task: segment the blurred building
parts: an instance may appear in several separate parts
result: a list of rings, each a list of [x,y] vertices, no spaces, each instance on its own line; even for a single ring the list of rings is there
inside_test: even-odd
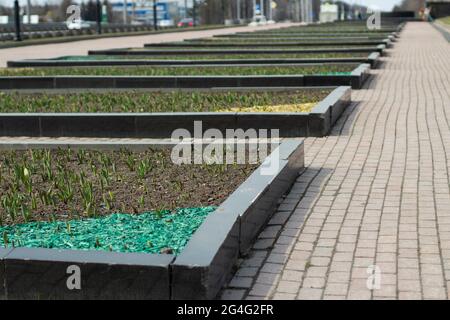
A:
[[[144,24],[154,24],[154,2],[151,0],[118,0],[116,1],[110,1],[112,10],[115,17],[122,16],[122,21],[127,20],[127,23],[137,24],[141,23]],[[156,13],[157,21],[159,26],[174,26],[176,21],[178,21],[183,14],[185,10],[186,1],[182,0],[160,0],[156,2]]]
[[[367,11],[367,7],[362,5],[356,4],[354,3],[350,4],[346,1],[325,1],[321,4],[320,11],[320,21],[323,22],[341,21],[348,20],[359,20],[363,19]]]
[[[426,6],[430,9],[430,13],[433,18],[439,18],[443,17],[450,16],[450,0],[430,0],[426,1]]]
[[[323,3],[320,8],[320,22],[331,22],[339,20],[339,8],[337,4],[331,3]]]

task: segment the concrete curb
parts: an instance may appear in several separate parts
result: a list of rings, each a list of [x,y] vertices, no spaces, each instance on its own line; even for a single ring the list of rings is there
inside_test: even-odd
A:
[[[449,42],[450,42],[450,29],[447,29],[439,24],[440,23],[433,22],[435,23],[431,23],[432,26],[443,35],[445,39]]]
[[[282,142],[279,148],[279,155],[272,153],[269,157],[273,160],[279,161],[279,167],[276,173],[272,175],[263,175],[260,168],[251,175],[213,214],[209,216],[193,236],[185,249],[175,260],[172,266],[172,299],[213,299],[229,279],[231,272],[239,257],[248,250],[263,226],[267,223],[276,208],[278,199],[288,191],[300,171],[304,166],[304,155],[303,142],[297,141]]]
[[[312,46],[319,46],[317,47],[339,45],[358,46],[371,45],[388,44],[390,39],[384,39],[382,40],[372,40],[350,41],[346,40],[337,42],[338,41],[306,42],[295,42],[291,41],[287,42],[279,42],[257,43],[250,44],[242,43],[211,43],[206,41],[201,43],[185,42],[163,43],[152,43],[144,44],[144,48],[164,48],[179,47],[220,48],[230,48],[251,47],[249,48],[258,47],[266,47],[269,45],[272,47],[282,47],[287,46],[292,47],[303,46],[307,47]]]
[[[26,248],[21,247],[12,249],[4,258],[6,299],[130,299],[170,299],[170,264],[175,258],[171,255],[156,255],[140,253],[123,253],[100,251],[64,250],[37,248]],[[81,290],[69,290],[66,283],[69,274],[69,266],[77,266],[81,272]]]

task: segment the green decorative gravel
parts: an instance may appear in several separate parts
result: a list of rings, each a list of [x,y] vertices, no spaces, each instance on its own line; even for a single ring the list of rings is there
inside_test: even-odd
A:
[[[115,76],[123,76],[127,75],[142,76],[189,76],[193,75],[202,76],[215,75],[219,76],[232,75],[309,75],[313,74],[326,75],[345,75],[350,74],[352,70],[357,66],[353,64],[346,64],[344,65],[310,65],[288,66],[283,65],[277,66],[232,66],[228,65],[222,66],[200,66],[178,67],[135,66],[131,67],[81,67],[63,68],[59,67],[53,68],[8,68],[0,69],[0,76],[55,76],[59,75],[100,76],[108,75]]]
[[[152,54],[152,51],[162,51],[170,53],[175,52],[183,53],[183,50],[196,51],[194,52],[213,51],[217,51],[221,52],[225,50],[231,51],[242,50],[247,50],[253,53],[253,51],[276,50],[283,50],[287,53],[294,53],[299,50],[319,50],[348,49],[364,49],[368,50],[371,49],[376,50],[376,45],[368,46],[370,45],[353,46],[349,47],[348,45],[331,44],[328,46],[293,46],[278,46],[274,47],[269,44],[265,47],[245,47],[237,48],[232,46],[226,47],[213,48],[205,47],[191,47],[187,45],[185,46],[159,47],[129,48],[128,51],[148,53]]]
[[[121,252],[154,253],[171,252],[178,255],[185,246],[192,235],[210,213],[214,211],[216,207],[211,207],[177,209],[174,213],[168,210],[138,214],[126,214],[116,213],[102,217],[67,221],[41,222],[33,222],[1,227],[0,232],[3,236],[2,242],[4,246],[9,247],[15,246],[20,247],[90,250],[99,250]]]

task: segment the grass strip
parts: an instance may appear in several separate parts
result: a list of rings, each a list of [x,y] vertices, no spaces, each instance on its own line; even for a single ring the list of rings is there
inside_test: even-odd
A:
[[[332,91],[328,89],[297,89],[282,91],[222,91],[216,92],[194,91],[190,92],[177,90],[171,91],[141,92],[132,91],[126,92],[119,92],[55,94],[36,93],[32,94],[12,93],[0,93],[0,112],[90,112],[212,112],[226,110],[232,110],[249,111],[256,106],[263,106],[267,108],[278,105],[289,105],[314,104],[325,98]]]
[[[308,75],[316,74],[321,75],[348,75],[356,66],[352,64],[344,65],[304,65],[288,66],[284,65],[276,66],[235,66],[231,65],[217,66],[191,66],[187,67],[183,66],[169,67],[157,66],[105,67],[81,67],[65,68],[61,67],[49,68],[4,68],[0,70],[0,76],[50,76],[67,75],[90,76],[194,76],[202,76],[215,75],[219,76],[234,75]]]

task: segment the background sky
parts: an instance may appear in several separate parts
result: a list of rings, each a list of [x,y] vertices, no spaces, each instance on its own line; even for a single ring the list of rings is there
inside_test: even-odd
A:
[[[400,0],[347,0],[348,3],[354,3],[361,4],[367,6],[371,6],[373,5],[378,7],[383,11],[390,11],[395,5],[400,3],[402,1]]]
[[[381,10],[386,11],[390,11],[393,7],[395,5],[402,1],[400,0],[347,0],[348,3],[355,3],[364,5],[369,6],[373,5],[379,7]],[[13,0],[0,0],[0,4],[5,5],[11,5],[13,2]],[[45,0],[31,0],[32,3],[44,3],[47,1]],[[26,4],[26,0],[19,0],[20,5],[21,4]],[[60,1],[56,0],[49,0],[49,2],[57,3]],[[113,2],[119,1],[121,0],[110,0]]]

